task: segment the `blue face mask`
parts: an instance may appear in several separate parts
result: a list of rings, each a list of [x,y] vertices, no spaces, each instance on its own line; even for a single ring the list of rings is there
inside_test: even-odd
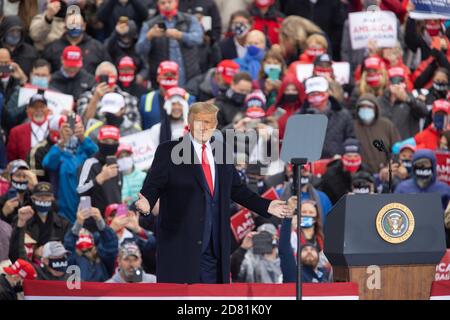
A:
[[[5,43],[12,46],[15,46],[19,44],[22,38],[23,37],[19,34],[20,35],[10,33],[6,35],[5,39]]]
[[[445,123],[446,118],[445,115],[440,114],[436,114],[434,115],[433,116],[433,123],[437,131],[443,131]]]
[[[31,84],[34,86],[36,86],[43,89],[48,89],[49,85],[49,81],[47,77],[46,77],[35,76],[31,77]]]
[[[361,120],[366,124],[368,124],[372,123],[375,117],[375,110],[372,108],[365,107],[361,107],[358,111],[358,115]]]
[[[247,52],[249,56],[256,58],[259,60],[262,60],[264,56],[265,53],[264,50],[257,47],[253,45],[252,45],[245,47],[247,48]]]
[[[75,28],[73,29],[69,29],[67,32],[69,36],[69,37],[74,38],[76,38],[80,36],[83,32],[84,31],[80,28]]]
[[[300,226],[303,228],[310,228],[314,226],[315,222],[315,218],[311,217],[301,217],[301,222]]]

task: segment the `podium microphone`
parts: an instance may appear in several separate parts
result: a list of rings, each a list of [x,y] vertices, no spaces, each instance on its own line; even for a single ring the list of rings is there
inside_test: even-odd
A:
[[[387,148],[386,147],[382,139],[374,139],[372,143],[373,145],[378,151],[383,152],[385,153],[388,164],[389,178],[388,182],[389,184],[389,192],[392,193],[392,177],[391,158],[391,154]]]

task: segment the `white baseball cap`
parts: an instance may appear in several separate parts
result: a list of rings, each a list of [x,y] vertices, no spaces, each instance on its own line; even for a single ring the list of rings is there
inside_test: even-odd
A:
[[[328,82],[324,77],[320,76],[314,76],[316,77],[311,77],[305,80],[305,93],[308,94],[314,92],[327,92],[329,88],[329,86]]]
[[[114,93],[109,93],[105,94],[101,100],[101,105],[100,112],[101,114],[108,113],[114,113],[112,114],[118,113],[121,109],[125,107],[125,100],[123,96],[121,94],[113,92]]]

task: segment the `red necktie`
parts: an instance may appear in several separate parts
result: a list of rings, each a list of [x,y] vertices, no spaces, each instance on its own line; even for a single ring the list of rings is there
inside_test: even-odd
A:
[[[206,145],[204,144],[202,144],[202,168],[208,185],[212,196],[214,194],[214,190],[212,176],[211,170],[206,152]]]

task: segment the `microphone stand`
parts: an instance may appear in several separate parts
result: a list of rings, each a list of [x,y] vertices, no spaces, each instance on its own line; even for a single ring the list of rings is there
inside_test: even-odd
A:
[[[297,194],[297,267],[296,296],[296,300],[302,300],[302,273],[301,250],[301,225],[300,227],[301,219],[301,195],[302,191],[301,180],[301,169],[307,162],[307,158],[294,158],[290,161],[294,168],[294,189]]]

